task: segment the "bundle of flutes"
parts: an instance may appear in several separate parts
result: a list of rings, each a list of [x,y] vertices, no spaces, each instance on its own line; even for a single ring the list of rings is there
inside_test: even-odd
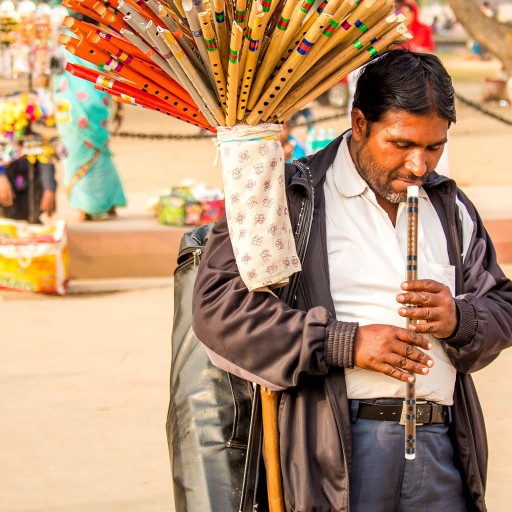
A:
[[[214,132],[218,126],[233,126],[237,124],[281,123],[347,75],[393,45],[410,38],[402,15],[394,12],[394,0],[329,0],[314,8],[315,0],[64,0],[64,6],[96,20],[100,26],[66,17],[63,24],[71,31],[70,35],[61,35],[59,41],[68,51],[100,68],[102,72],[79,65],[67,64],[68,72],[94,82],[98,88],[112,94],[118,100],[153,109]]]

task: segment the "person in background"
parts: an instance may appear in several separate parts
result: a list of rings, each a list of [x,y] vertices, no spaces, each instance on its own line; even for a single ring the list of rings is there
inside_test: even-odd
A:
[[[65,156],[63,160],[64,174],[64,183],[71,206],[77,209],[81,220],[92,220],[106,216],[113,217],[117,215],[117,207],[125,206],[127,202],[122,182],[110,150],[110,134],[109,129],[111,110],[111,96],[95,88],[94,84],[76,77],[65,70],[66,62],[88,65],[89,64],[67,51],[53,58],[53,89],[56,108],[56,124],[61,141],[65,149]],[[115,122],[119,122],[123,112],[119,110]]]
[[[306,154],[305,148],[301,141],[292,135],[292,123],[289,121],[285,121],[283,124],[283,129],[280,135],[280,140],[283,147],[285,159],[286,162],[290,162],[297,159],[304,157]]]
[[[55,178],[55,165],[50,161],[44,163],[37,159],[33,166],[33,178],[31,182],[30,163],[26,156],[22,156],[6,164],[0,163],[0,213],[2,217],[18,220],[23,220],[37,224],[41,223],[40,217],[43,212],[50,218],[56,210],[56,192],[57,184]],[[25,132],[25,136],[38,137],[29,126]]]
[[[413,39],[405,43],[402,47],[418,52],[425,52],[432,53],[435,49],[435,44],[433,36],[432,27],[420,22],[420,14],[418,4],[413,0],[405,0],[398,3],[400,9],[407,19],[407,27],[409,32],[413,35]]]

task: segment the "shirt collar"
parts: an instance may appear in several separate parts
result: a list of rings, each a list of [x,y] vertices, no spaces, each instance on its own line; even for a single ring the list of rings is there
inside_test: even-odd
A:
[[[368,191],[373,193],[364,179],[360,175],[356,168],[351,156],[348,143],[352,133],[349,129],[344,135],[343,139],[339,147],[333,163],[334,182],[339,193],[346,197],[354,197],[363,194]],[[428,200],[428,195],[422,186],[419,190],[419,196]]]

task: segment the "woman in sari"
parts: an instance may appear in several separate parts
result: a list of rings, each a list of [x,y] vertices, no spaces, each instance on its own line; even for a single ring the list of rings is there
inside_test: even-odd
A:
[[[65,65],[53,73],[54,100],[56,105],[56,119],[58,132],[65,149],[64,168],[64,182],[71,206],[79,210],[81,220],[90,220],[107,215],[116,216],[116,207],[126,206],[126,197],[119,173],[112,159],[109,143],[110,96],[94,88],[94,84],[76,77],[64,70]],[[90,66],[89,64],[66,51],[64,59],[69,62]]]

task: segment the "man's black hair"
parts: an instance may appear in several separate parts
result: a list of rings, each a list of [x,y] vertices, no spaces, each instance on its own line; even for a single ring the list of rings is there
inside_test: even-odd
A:
[[[358,80],[352,107],[361,110],[367,120],[371,122],[379,122],[387,112],[394,110],[403,111],[417,115],[425,115],[433,112],[452,123],[456,123],[456,116],[454,98],[454,90],[451,79],[439,58],[431,54],[413,52],[401,49],[396,49],[388,52],[366,66],[363,70]]]

